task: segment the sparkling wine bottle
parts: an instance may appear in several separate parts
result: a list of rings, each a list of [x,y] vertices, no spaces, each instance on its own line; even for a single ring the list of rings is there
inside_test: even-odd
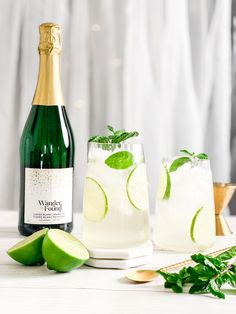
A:
[[[38,81],[30,112],[23,131],[20,144],[20,165],[21,169],[20,178],[20,208],[18,230],[23,235],[29,235],[36,231],[46,227],[49,228],[58,228],[70,232],[73,226],[72,211],[73,172],[74,154],[74,144],[72,131],[65,109],[61,85],[60,74],[60,55],[61,51],[60,28],[57,24],[51,23],[45,23],[39,26],[40,38],[39,49],[40,61]]]

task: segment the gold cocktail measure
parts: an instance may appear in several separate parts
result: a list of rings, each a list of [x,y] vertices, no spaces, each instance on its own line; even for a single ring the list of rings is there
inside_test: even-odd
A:
[[[236,185],[236,184],[224,183],[214,183],[213,185],[214,189],[214,193],[215,211],[216,233],[217,236],[221,236],[230,235],[232,232],[229,227],[223,215],[224,210],[228,205],[235,191]]]

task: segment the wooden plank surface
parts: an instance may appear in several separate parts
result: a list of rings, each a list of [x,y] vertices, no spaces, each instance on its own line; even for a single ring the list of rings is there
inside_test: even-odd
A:
[[[104,314],[123,313],[139,314],[140,313],[206,313],[214,308],[214,313],[222,313],[228,311],[228,313],[235,313],[236,295],[227,295],[226,300],[218,300],[210,296],[193,296],[186,294],[174,294],[164,289],[162,285],[163,281],[160,277],[154,282],[142,285],[134,285],[127,282],[124,278],[126,270],[118,270],[96,269],[88,267],[84,267],[65,274],[59,274],[49,270],[44,266],[27,267],[16,263],[7,256],[6,251],[9,247],[17,242],[21,237],[17,231],[17,213],[8,211],[0,211],[0,309],[5,310],[1,313],[66,313],[100,313]],[[155,251],[152,263],[144,267],[157,268],[189,258],[189,254],[184,254]],[[210,251],[214,251],[224,247],[236,244],[236,237],[233,235],[228,237],[221,237],[217,238],[215,245]],[[236,217],[228,219],[232,229],[236,231]],[[73,232],[79,236],[78,226]],[[80,217],[75,214],[75,221],[80,221]]]

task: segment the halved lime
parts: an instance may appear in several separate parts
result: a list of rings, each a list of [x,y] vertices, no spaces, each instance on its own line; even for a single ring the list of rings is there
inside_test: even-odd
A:
[[[149,207],[148,195],[147,180],[146,171],[146,167],[144,163],[141,163],[132,170],[129,175],[127,179],[126,186],[126,190],[127,196],[130,202],[136,209],[143,210],[147,210]]]
[[[90,177],[86,177],[85,182],[84,191],[83,210],[83,214],[84,216],[87,220],[96,222],[101,220],[106,216],[108,209],[108,199],[106,194],[100,183],[96,180]]]
[[[190,237],[193,242],[200,245],[210,244],[213,240],[214,232],[214,220],[212,216],[211,218],[211,212],[208,207],[202,206],[196,212],[192,220],[190,228]]]
[[[19,242],[8,250],[7,254],[16,261],[25,265],[40,265],[44,264],[45,261],[42,255],[42,243],[45,236],[48,230],[47,228],[41,230],[34,233],[23,240]]]
[[[170,174],[167,168],[163,163],[160,170],[159,183],[158,181],[157,194],[157,198],[161,200],[167,200],[170,198],[171,188],[171,181]]]
[[[77,238],[70,234],[64,231],[57,229],[50,229],[46,235],[43,241],[42,249],[42,253],[45,260],[46,260],[48,269],[54,270],[58,272],[67,272],[79,267],[83,265],[89,258],[89,254],[86,248]]]

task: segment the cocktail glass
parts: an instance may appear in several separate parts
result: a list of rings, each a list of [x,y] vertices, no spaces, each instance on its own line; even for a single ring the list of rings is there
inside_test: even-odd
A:
[[[176,162],[177,167],[171,167],[174,161],[180,157],[163,159],[158,186],[156,208],[156,219],[155,242],[157,246],[163,249],[185,252],[191,252],[205,250],[213,245],[215,236],[215,221],[213,188],[212,177],[209,160],[199,160],[191,157],[189,161],[178,166]]]
[[[97,248],[119,248],[132,247],[146,242],[149,238],[149,209],[147,179],[143,148],[142,144],[111,144],[89,143],[88,150],[88,154],[87,169],[84,188],[83,209],[83,241],[88,247]]]

